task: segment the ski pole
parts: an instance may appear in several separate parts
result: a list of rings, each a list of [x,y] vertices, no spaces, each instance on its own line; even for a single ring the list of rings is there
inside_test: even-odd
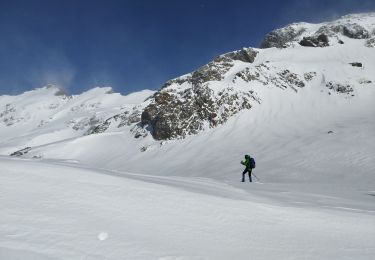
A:
[[[252,174],[259,182],[260,180],[253,172]]]

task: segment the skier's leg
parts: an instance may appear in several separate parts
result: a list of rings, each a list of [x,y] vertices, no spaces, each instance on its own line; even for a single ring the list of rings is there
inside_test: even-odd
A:
[[[242,182],[246,181],[245,180],[245,175],[247,171],[246,169],[245,169],[242,174]]]
[[[252,178],[251,173],[252,173],[252,169],[251,168],[248,172],[249,176],[249,181],[252,182]]]

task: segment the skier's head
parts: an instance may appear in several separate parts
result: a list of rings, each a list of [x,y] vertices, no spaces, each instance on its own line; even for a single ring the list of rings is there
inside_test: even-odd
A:
[[[247,159],[251,157],[249,155],[245,155],[246,160]]]

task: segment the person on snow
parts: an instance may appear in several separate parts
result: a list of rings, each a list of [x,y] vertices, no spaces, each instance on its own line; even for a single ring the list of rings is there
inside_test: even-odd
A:
[[[241,161],[241,164],[245,166],[246,167],[244,171],[243,170],[242,181],[243,183],[245,180],[245,175],[248,171],[249,178],[249,181],[252,182],[252,178],[251,173],[252,175],[252,169],[255,168],[255,160],[248,155],[245,155],[245,160]]]

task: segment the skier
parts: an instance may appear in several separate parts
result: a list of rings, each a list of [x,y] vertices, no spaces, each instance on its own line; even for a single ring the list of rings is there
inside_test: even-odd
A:
[[[255,160],[248,155],[245,155],[245,160],[241,161],[241,164],[246,166],[245,170],[243,172],[242,178],[242,182],[246,181],[245,180],[245,175],[247,171],[249,176],[249,181],[252,182],[252,178],[251,176],[253,167],[254,169],[255,167]]]

